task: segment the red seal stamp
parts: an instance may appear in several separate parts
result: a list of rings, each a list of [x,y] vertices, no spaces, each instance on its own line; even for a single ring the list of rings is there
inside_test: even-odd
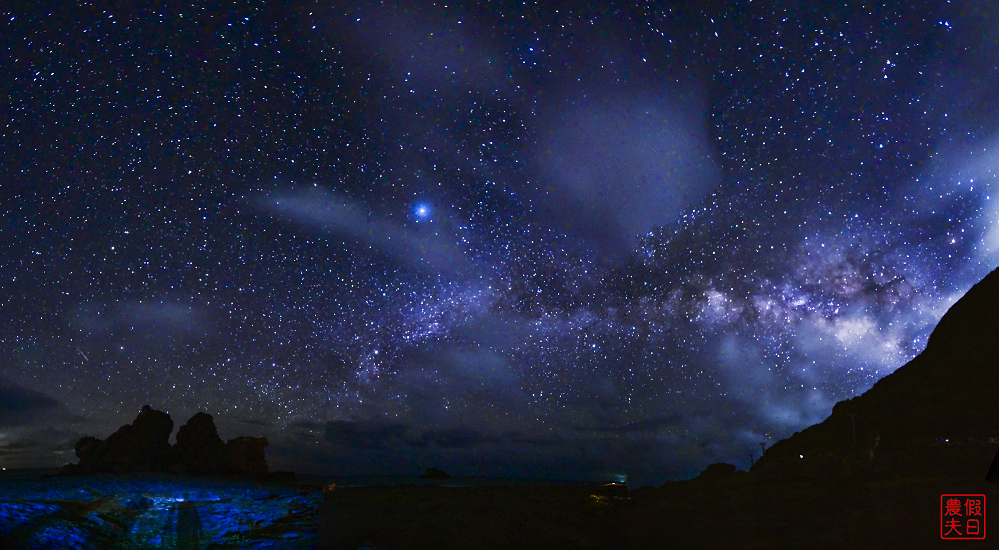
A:
[[[941,494],[941,538],[946,540],[985,539],[984,529],[985,525],[984,517],[985,511],[985,494]]]

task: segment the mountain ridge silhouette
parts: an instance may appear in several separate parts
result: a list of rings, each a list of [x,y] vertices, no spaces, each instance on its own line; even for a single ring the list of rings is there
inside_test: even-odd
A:
[[[880,476],[928,476],[985,477],[996,454],[1000,400],[997,393],[1000,382],[1000,277],[996,268],[951,307],[934,329],[923,352],[903,366],[876,382],[871,389],[858,396],[836,403],[829,418],[773,444],[750,469],[763,481],[799,478],[831,478],[855,475]]]

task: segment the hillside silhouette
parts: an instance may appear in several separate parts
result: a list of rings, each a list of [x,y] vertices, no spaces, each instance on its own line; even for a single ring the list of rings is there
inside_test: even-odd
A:
[[[985,478],[995,454],[1000,408],[998,396],[1000,354],[998,350],[1000,283],[995,269],[949,309],[930,336],[925,350],[908,363],[880,380],[868,391],[854,398],[837,403],[827,419],[774,444],[750,470],[764,480],[853,476],[965,476]]]

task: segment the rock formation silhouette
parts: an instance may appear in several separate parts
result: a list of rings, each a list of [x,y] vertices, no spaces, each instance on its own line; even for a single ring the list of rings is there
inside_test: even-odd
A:
[[[736,466],[728,463],[715,463],[710,465],[695,478],[698,481],[713,481],[730,479],[741,475],[746,475],[746,472],[739,472]]]
[[[420,476],[421,479],[446,480],[451,478],[450,474],[447,473],[437,468],[429,467],[431,468],[426,468],[425,472]]]
[[[269,444],[266,437],[250,437],[245,436],[227,440],[226,445],[229,471],[240,474],[267,474],[268,470],[264,450]]]
[[[267,438],[238,437],[223,443],[209,414],[198,412],[178,430],[175,446],[168,442],[174,425],[168,414],[145,405],[132,423],[121,427],[104,441],[90,436],[82,438],[75,445],[78,464],[66,464],[59,473],[63,475],[105,473],[120,473],[138,471],[167,471],[196,474],[265,474],[269,472],[264,451],[268,444]]]
[[[214,474],[223,473],[228,467],[228,459],[225,445],[219,436],[211,416],[203,412],[199,412],[190,418],[188,422],[179,428],[176,438],[176,444],[171,448],[172,468],[179,472],[198,474]]]
[[[930,336],[925,350],[911,361],[877,382],[870,390],[859,396],[837,403],[827,419],[773,445],[750,469],[763,480],[800,478],[834,478],[846,476],[966,476],[982,479],[995,455],[1000,409],[998,396],[1000,349],[998,345],[1000,280],[995,269],[949,309]]]
[[[105,440],[88,437],[80,439],[74,447],[80,462],[69,469],[75,473],[122,472],[141,470],[147,471],[164,469],[167,465],[170,446],[168,440],[173,428],[173,423],[168,414],[153,409],[146,404],[132,423],[123,426]]]

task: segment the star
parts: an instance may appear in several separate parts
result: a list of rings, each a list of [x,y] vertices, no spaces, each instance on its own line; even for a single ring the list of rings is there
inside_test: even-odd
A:
[[[0,429],[0,466],[60,466],[81,434],[105,438],[146,403],[186,420],[200,409],[213,415],[221,434],[272,436],[294,463],[304,430],[325,434],[320,445],[301,453],[308,469],[398,460],[377,473],[395,473],[447,451],[450,463],[525,471],[558,464],[551,474],[586,478],[604,472],[648,472],[650,485],[721,462],[739,463],[766,438],[781,438],[825,418],[837,401],[859,394],[919,353],[941,314],[997,264],[997,92],[992,3],[971,11],[956,3],[890,3],[864,9],[836,2],[808,10],[754,2],[732,10],[702,2],[488,3],[459,0],[450,3],[350,1],[351,9],[270,11],[245,2],[230,10],[48,10],[22,2],[0,22],[14,67],[0,96],[5,109],[0,267]]]

